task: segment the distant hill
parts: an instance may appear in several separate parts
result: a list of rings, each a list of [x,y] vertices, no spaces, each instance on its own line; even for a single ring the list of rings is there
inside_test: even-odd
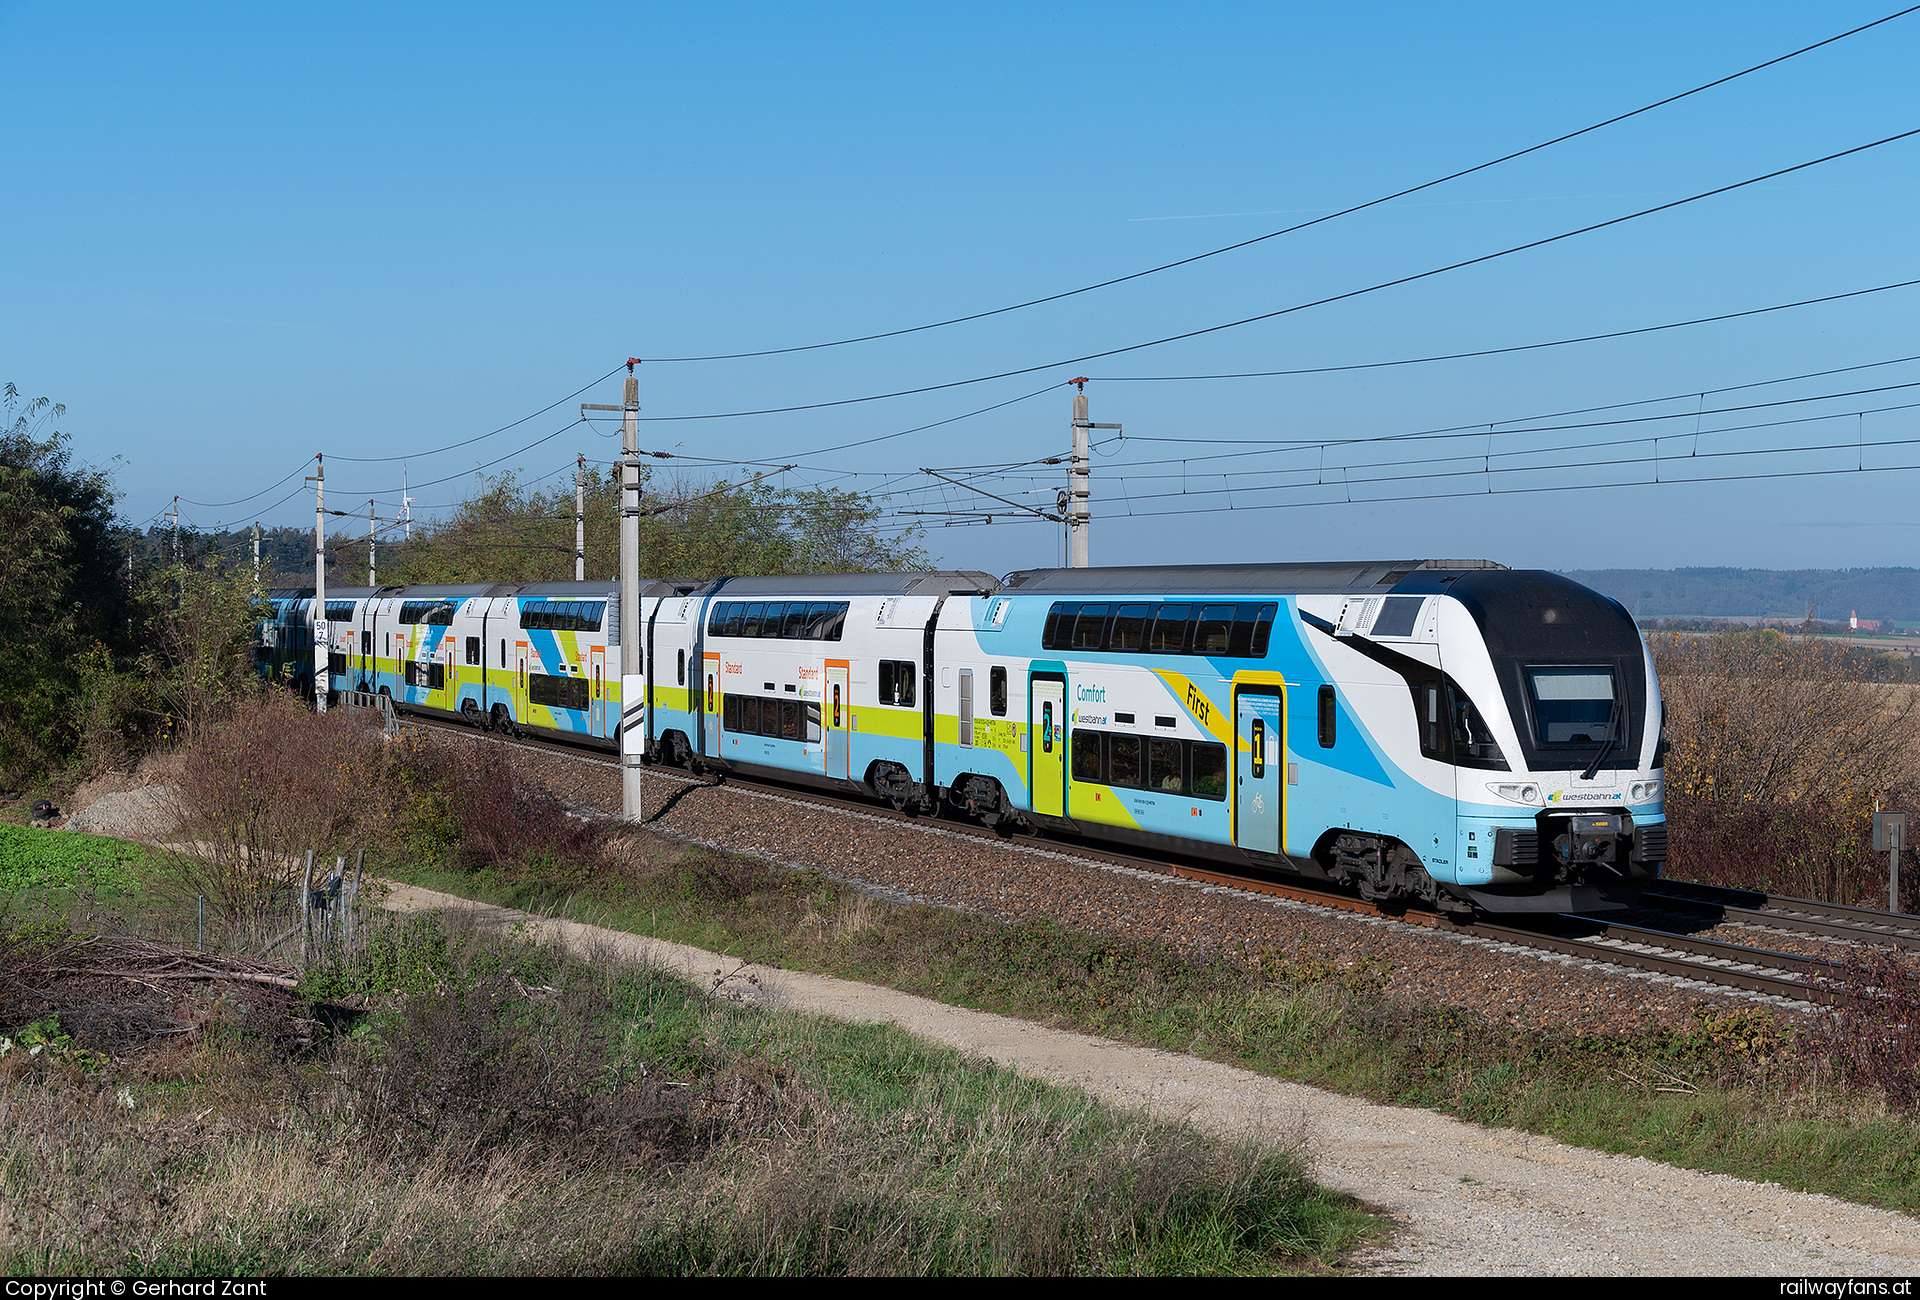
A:
[[[1638,618],[1691,615],[1805,617],[1810,603],[1817,602],[1820,620],[1843,620],[1854,610],[1863,618],[1920,624],[1920,568],[1889,568],[1785,571],[1732,568],[1683,568],[1674,570],[1614,569],[1567,571],[1566,576],[1616,599]]]

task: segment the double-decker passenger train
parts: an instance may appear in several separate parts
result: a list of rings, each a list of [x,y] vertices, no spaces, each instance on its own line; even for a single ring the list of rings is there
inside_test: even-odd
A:
[[[644,586],[639,628],[621,629],[615,583],[538,583],[329,591],[323,615],[333,687],[390,696],[397,708],[618,747],[624,656],[636,654],[647,697],[630,717],[650,761],[754,773],[887,799],[897,808],[965,813],[989,824],[1050,831],[1352,884],[1364,897],[1486,912],[1587,910],[1627,905],[1665,860],[1662,710],[1650,656],[1630,616],[1616,603],[1559,575],[1469,560],[1027,570],[999,579],[975,571],[731,578]],[[311,681],[312,593],[276,590],[260,653],[263,668]]]

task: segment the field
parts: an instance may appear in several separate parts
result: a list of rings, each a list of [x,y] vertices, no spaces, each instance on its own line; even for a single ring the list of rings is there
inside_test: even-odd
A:
[[[312,965],[294,989],[214,977],[153,992],[111,970],[128,948],[56,928],[43,910],[39,925],[11,933],[0,962],[0,1270],[12,1274],[102,1273],[841,1274],[1148,1274],[1324,1272],[1379,1229],[1359,1207],[1310,1183],[1298,1149],[1220,1143],[916,1042],[899,1031],[761,1011],[668,975],[449,928],[435,917],[386,921],[351,959]],[[58,857],[58,832],[24,832],[28,858]]]

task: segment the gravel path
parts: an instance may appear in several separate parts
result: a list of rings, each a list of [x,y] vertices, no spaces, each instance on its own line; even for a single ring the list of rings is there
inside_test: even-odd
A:
[[[1804,1004],[1601,963],[1088,861],[1049,850],[1042,841],[983,841],[927,821],[905,823],[738,786],[711,786],[653,771],[643,781],[650,824],[668,834],[817,870],[894,897],[968,909],[1016,922],[1045,916],[1085,932],[1169,943],[1188,952],[1372,968],[1421,1001],[1465,1008],[1516,1026],[1616,1035],[1690,1024],[1697,1006],[1770,1004],[1788,1015],[1806,1010]],[[616,813],[620,806],[617,768],[530,747],[518,747],[523,770],[572,805]]]
[[[1353,1262],[1361,1272],[1400,1275],[1906,1275],[1920,1269],[1920,1221],[1824,1197],[1575,1148],[1532,1134],[1482,1128],[1428,1112],[1375,1105],[1213,1063],[954,1007],[888,989],[798,972],[755,967],[693,948],[570,922],[549,921],[408,886],[395,886],[386,903],[397,910],[469,908],[491,923],[520,925],[584,954],[604,952],[661,964],[749,1001],[856,1021],[882,1021],[1044,1079],[1075,1086],[1108,1103],[1147,1110],[1216,1133],[1291,1146],[1304,1134],[1316,1177],[1381,1209],[1403,1232]]]

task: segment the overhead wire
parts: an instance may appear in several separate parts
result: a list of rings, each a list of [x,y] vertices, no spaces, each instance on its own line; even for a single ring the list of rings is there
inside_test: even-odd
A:
[[[1073,289],[1001,307],[899,329],[810,344],[737,353],[702,356],[651,358],[655,363],[687,363],[738,360],[819,350],[897,337],[993,317],[1118,285],[1235,251],[1358,213],[1489,169],[1600,130],[1780,64],[1911,14],[1920,6],[1911,6],[1806,46],[1592,124],[1466,168],[1278,230],[1136,272]]]
[[[1228,322],[1169,335],[1139,343],[960,380],[856,397],[770,408],[697,414],[639,417],[645,423],[740,418],[834,408],[946,390],[1083,364],[1091,361],[1202,337],[1416,282],[1599,231],[1912,138],[1920,133],[1919,127],[1648,208],[1451,263]]]
[[[1314,375],[1414,365],[1516,353],[1626,337],[1737,319],[1831,302],[1920,285],[1920,279],[1911,279],[1879,286],[1752,309],[1623,330],[1504,347],[1373,362],[1296,368],[1270,371],[1183,375],[1137,376],[1088,376],[1089,382],[1179,382]]]

